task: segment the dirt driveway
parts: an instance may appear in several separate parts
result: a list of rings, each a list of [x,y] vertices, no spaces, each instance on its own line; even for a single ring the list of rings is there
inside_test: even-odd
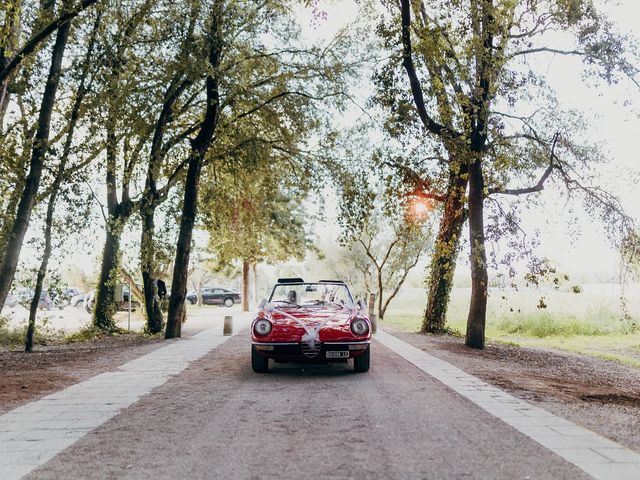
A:
[[[257,478],[310,476],[323,478],[424,478],[582,478],[582,473],[512,429],[465,401],[379,344],[374,351],[372,371],[358,376],[346,367],[315,367],[277,366],[267,375],[256,375],[250,370],[248,335],[239,335],[193,364],[187,370],[94,431],[34,473],[33,478],[177,478],[185,475],[196,478],[229,478]],[[392,332],[404,340],[532,403],[633,449],[640,450],[640,370],[595,358],[491,343],[481,352],[465,348],[462,339]],[[18,352],[0,352],[0,412],[119,365],[165,344],[159,339],[123,336],[103,339],[94,343],[51,348],[31,356]],[[198,318],[188,322],[184,332],[187,336],[221,322],[222,317],[204,309]],[[176,458],[166,456],[167,445],[176,445]],[[536,470],[542,460],[546,468]],[[331,476],[337,467],[342,474]]]
[[[428,478],[433,479],[585,479],[586,474],[457,394],[381,345],[375,344],[371,370],[366,374],[356,374],[346,365],[327,367],[276,366],[266,375],[252,373],[249,362],[250,339],[240,334],[191,365],[188,369],[80,440],[26,478],[102,479],[107,478],[153,479],[197,478],[204,479],[314,478],[331,479],[365,478],[370,479]]]

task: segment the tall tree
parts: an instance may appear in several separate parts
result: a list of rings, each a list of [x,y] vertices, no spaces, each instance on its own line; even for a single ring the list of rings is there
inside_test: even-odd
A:
[[[287,175],[292,165],[300,165],[300,160],[281,153],[270,152],[267,147],[253,151],[256,156],[253,164],[246,155],[237,159],[238,164],[228,162],[212,165],[211,175],[215,172],[216,182],[207,183],[202,196],[203,211],[202,226],[209,234],[209,248],[215,255],[218,270],[239,260],[242,264],[243,311],[249,310],[250,286],[250,270],[259,262],[277,263],[294,258],[303,259],[306,250],[307,242],[303,211],[299,201],[313,185],[309,178],[292,178]]]
[[[96,327],[105,330],[115,329],[113,317],[116,307],[114,296],[119,276],[121,235],[127,221],[134,211],[134,204],[131,195],[132,181],[135,167],[140,163],[143,149],[150,135],[150,128],[144,117],[148,110],[148,103],[128,102],[136,94],[140,76],[145,71],[140,57],[154,47],[149,46],[141,51],[134,50],[140,29],[152,7],[150,0],[129,8],[110,12],[110,22],[117,24],[117,29],[106,29],[100,45],[103,50],[101,80],[96,87],[101,93],[96,118],[100,123],[95,127],[97,131],[104,130],[106,203],[105,224],[105,237],[97,289],[94,303],[93,322]],[[121,164],[123,174],[117,175]],[[120,183],[120,197],[117,189]]]
[[[519,1],[477,0],[454,3],[441,1],[429,2],[402,0],[399,5],[388,3],[393,16],[392,23],[382,25],[379,30],[392,45],[394,37],[400,48],[401,65],[406,76],[400,88],[398,71],[392,68],[380,77],[393,87],[411,93],[385,97],[396,116],[391,122],[396,132],[408,133],[397,120],[418,121],[437,152],[437,160],[421,171],[412,170],[424,194],[444,200],[444,210],[433,263],[430,295],[445,295],[441,300],[428,302],[439,307],[440,312],[429,318],[431,308],[427,309],[424,330],[439,330],[443,322],[459,233],[466,215],[460,197],[468,184],[466,206],[468,215],[472,288],[465,344],[477,348],[483,348],[487,295],[487,259],[485,243],[485,201],[489,195],[519,195],[541,191],[552,174],[571,191],[583,193],[588,202],[595,204],[609,216],[608,224],[625,229],[630,225],[615,198],[586,184],[584,174],[599,157],[581,146],[580,131],[573,115],[561,111],[542,75],[536,72],[528,61],[532,55],[568,55],[582,58],[589,70],[606,81],[615,81],[622,75],[637,82],[637,70],[629,60],[629,42],[615,32],[612,26],[590,0]],[[573,43],[565,48],[548,47],[548,33],[555,30],[564,31]],[[514,179],[521,182],[534,181],[534,185],[510,188],[504,186]],[[538,108],[534,114],[520,113],[533,103]],[[449,179],[444,190],[438,177]],[[451,228],[451,233],[445,235],[444,228]],[[496,215],[504,221],[508,216]],[[509,119],[518,119],[514,126]]]
[[[158,248],[155,237],[155,218],[157,209],[166,198],[170,190],[180,177],[185,162],[179,161],[174,171],[167,169],[167,157],[173,156],[181,159],[182,155],[174,153],[195,129],[193,115],[197,110],[194,100],[198,97],[191,91],[198,88],[196,80],[201,75],[199,65],[206,65],[202,60],[202,55],[193,48],[196,43],[196,26],[202,10],[201,2],[188,2],[186,12],[176,12],[177,16],[181,14],[188,20],[178,37],[181,41],[175,49],[177,55],[171,60],[165,62],[166,70],[163,76],[169,80],[164,93],[161,107],[154,126],[148,159],[144,191],[141,197],[139,211],[142,223],[140,256],[143,282],[145,311],[147,319],[147,330],[152,333],[159,333],[165,325],[158,292]],[[162,186],[163,172],[166,177]]]
[[[94,325],[104,329],[113,329],[114,299],[115,286],[120,278],[120,247],[122,232],[137,213],[142,221],[141,250],[140,255],[147,329],[151,333],[159,333],[164,325],[157,290],[156,246],[154,242],[155,212],[178,182],[187,163],[184,147],[191,133],[195,132],[200,100],[195,81],[207,74],[207,65],[202,60],[199,32],[195,31],[202,9],[200,2],[173,3],[146,1],[110,10],[111,19],[119,28],[105,31],[102,38],[102,77],[94,103],[97,116],[95,130],[104,132],[107,201],[105,239],[94,313]],[[145,169],[146,177],[143,188],[136,180]]]
[[[234,162],[252,148],[267,148],[272,151],[282,151],[288,155],[309,156],[306,144],[292,146],[299,130],[307,133],[310,128],[322,127],[323,115],[312,116],[307,112],[315,112],[314,105],[321,103],[338,105],[346,99],[344,79],[354,71],[356,66],[346,62],[351,36],[343,34],[327,47],[298,45],[300,31],[292,17],[287,3],[274,0],[253,5],[243,4],[223,9],[223,22],[221,62],[212,81],[216,82],[219,107],[216,112],[215,133],[209,153],[201,160],[208,165],[218,162]],[[187,178],[169,310],[167,337],[180,335],[179,324],[184,313],[189,245],[196,216],[198,178],[203,165],[196,154],[192,152]],[[303,172],[293,172],[301,177]]]
[[[45,222],[44,237],[45,245],[35,284],[33,298],[31,302],[28,325],[25,343],[25,351],[29,352],[33,350],[36,317],[45,278],[47,271],[52,249],[53,222],[57,199],[64,180],[78,122],[80,118],[84,98],[88,87],[91,62],[94,51],[97,32],[101,19],[100,13],[98,13],[88,44],[86,54],[81,69],[78,86],[69,116],[69,125],[61,156],[49,194]],[[64,34],[68,27],[64,26],[58,31],[58,35]]]
[[[62,62],[69,34],[70,26],[69,22],[65,22],[59,30],[52,50],[50,67],[40,107],[37,129],[32,149],[29,170],[17,209],[15,219],[11,228],[7,243],[0,261],[0,310],[4,304],[12,283],[15,274],[22,245],[29,223],[32,210],[36,202],[41,177],[49,142],[50,125],[56,99],[56,95],[61,76]],[[5,70],[11,68],[6,66]]]
[[[209,31],[207,38],[209,74],[206,79],[206,103],[205,114],[196,138],[191,142],[191,150],[188,160],[188,165],[178,241],[176,249],[171,294],[169,301],[169,310],[165,338],[172,338],[181,336],[181,327],[185,312],[186,289],[188,277],[189,260],[193,230],[196,218],[199,181],[203,163],[212,140],[218,123],[220,106],[219,69],[223,48],[223,12],[224,2],[220,0],[214,0],[212,7]]]

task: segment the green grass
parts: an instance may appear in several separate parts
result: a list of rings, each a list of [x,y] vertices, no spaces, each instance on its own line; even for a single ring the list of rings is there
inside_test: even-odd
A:
[[[26,339],[27,323],[25,322],[17,326],[10,324],[9,320],[4,317],[0,317],[0,348],[11,349],[20,349],[24,348]],[[63,332],[54,330],[50,325],[49,320],[45,317],[36,324],[34,340],[36,344],[44,344],[61,342],[64,336]]]
[[[6,318],[0,316],[0,347],[5,348],[14,348],[20,345],[24,346],[26,334],[26,325],[18,327],[11,326]]]
[[[96,328],[89,324],[80,330],[67,336],[63,330],[56,330],[51,327],[47,317],[42,317],[36,324],[35,339],[35,343],[39,345],[47,345],[84,342],[93,341],[105,336],[113,336],[127,333],[125,329],[118,328],[112,332],[105,332]],[[13,350],[18,349],[23,349],[25,345],[27,327],[26,322],[16,326],[10,324],[6,318],[0,316],[0,348]]]
[[[617,288],[607,285],[585,285],[581,294],[575,294],[568,289],[564,291],[549,290],[540,292],[536,290],[507,291],[495,289],[491,290],[488,304],[486,334],[488,339],[504,343],[543,348],[553,348],[585,354],[634,366],[640,367],[640,307],[638,296],[631,296],[627,306],[629,317],[622,316]],[[418,331],[421,325],[423,308],[426,302],[426,292],[422,289],[405,289],[399,295],[395,304],[391,304],[382,325],[388,325],[404,331]],[[469,298],[469,289],[454,289],[448,313],[447,327],[461,335],[466,329],[466,320]],[[537,308],[541,296],[545,297],[546,309]]]

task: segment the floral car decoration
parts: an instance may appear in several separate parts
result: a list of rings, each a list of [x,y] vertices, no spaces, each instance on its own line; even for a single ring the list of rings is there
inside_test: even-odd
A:
[[[347,286],[343,281],[323,280],[316,282],[306,282],[299,278],[279,279],[273,289],[270,297],[253,319],[251,331],[252,339],[252,367],[255,372],[263,373],[268,371],[270,359],[278,363],[317,363],[346,362],[352,358],[355,372],[369,371],[370,359],[371,326],[366,310],[361,303],[355,303]]]

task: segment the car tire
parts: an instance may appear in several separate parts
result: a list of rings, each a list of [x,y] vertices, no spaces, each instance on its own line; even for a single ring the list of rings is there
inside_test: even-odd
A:
[[[268,370],[269,359],[263,356],[258,353],[252,348],[251,356],[252,366],[253,371],[257,373],[266,373]]]
[[[232,307],[234,305],[234,301],[233,298],[229,297],[228,297],[224,299],[223,305],[228,308]]]
[[[191,298],[189,298],[188,301],[189,301],[191,305],[195,305],[197,303],[197,299]]]
[[[354,368],[355,372],[359,373],[363,373],[368,371],[370,367],[370,345],[365,351],[356,357],[354,357]]]

